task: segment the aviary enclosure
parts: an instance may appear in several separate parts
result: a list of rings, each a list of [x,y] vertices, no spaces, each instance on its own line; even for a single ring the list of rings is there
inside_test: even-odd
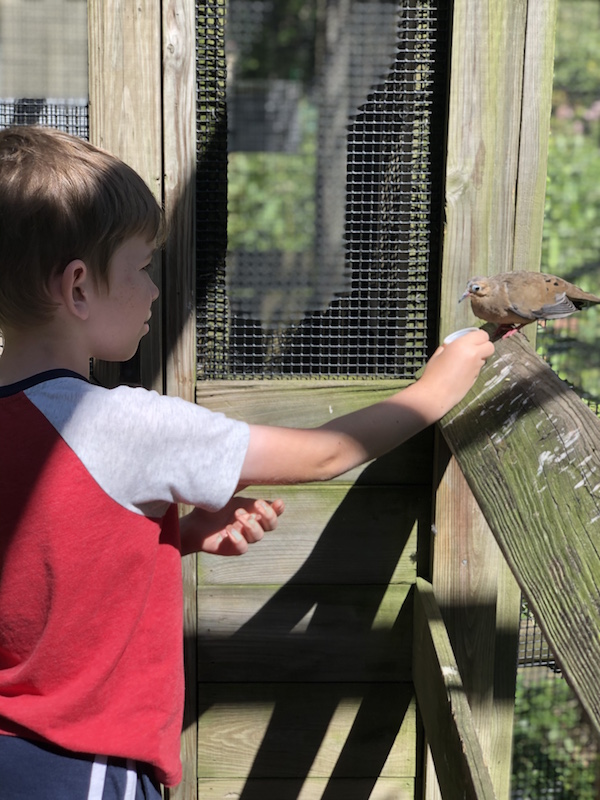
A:
[[[138,359],[118,368],[96,363],[95,376],[106,383],[139,382],[254,422],[312,425],[381,397],[412,380],[442,336],[474,321],[457,301],[469,276],[540,265],[551,91],[556,0],[520,0],[483,4],[477,0],[257,0],[121,0],[88,1],[89,100],[51,100],[87,91],[68,82],[86,70],[83,60],[67,66],[60,90],[32,83],[8,43],[27,35],[18,6],[61,15],[63,30],[84,20],[82,0],[1,3],[3,94],[15,69],[11,99],[1,105],[1,124],[42,123],[70,130],[118,153],[142,174],[164,205],[172,230],[159,264],[162,293],[155,324]],[[522,340],[502,341],[472,394],[443,423],[389,456],[328,485],[282,490],[288,508],[283,526],[241,559],[185,559],[187,707],[182,743],[186,777],[169,798],[396,800],[509,797],[514,703],[522,589],[592,725],[598,731],[599,602],[598,420]],[[38,81],[46,80],[56,59],[49,48]]]

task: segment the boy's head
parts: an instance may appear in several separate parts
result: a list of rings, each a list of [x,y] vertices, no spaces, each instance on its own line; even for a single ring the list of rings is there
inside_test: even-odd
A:
[[[0,129],[0,326],[20,327],[44,323],[52,317],[54,305],[48,294],[49,279],[77,258],[86,263],[99,287],[108,287],[108,273],[111,259],[116,249],[131,236],[142,235],[160,245],[164,232],[162,212],[148,187],[136,172],[117,158],[85,141],[58,131],[34,126]]]

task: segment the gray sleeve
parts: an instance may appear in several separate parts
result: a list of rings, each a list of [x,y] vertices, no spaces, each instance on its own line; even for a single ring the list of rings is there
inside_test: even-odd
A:
[[[215,511],[226,504],[236,490],[249,439],[249,429],[247,425],[178,398],[167,397],[139,388],[120,387],[110,390],[67,378],[59,378],[27,392],[30,398],[54,426],[104,491],[123,507],[148,516],[160,516],[171,502],[182,502]]]

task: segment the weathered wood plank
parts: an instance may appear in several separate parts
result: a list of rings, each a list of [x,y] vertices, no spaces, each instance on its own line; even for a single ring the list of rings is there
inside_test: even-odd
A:
[[[413,597],[408,584],[389,586],[300,586],[289,584],[282,587],[202,587],[199,591],[198,606],[199,680],[209,682],[269,682],[295,681],[302,682],[411,681]]]
[[[440,315],[440,332],[443,337],[452,330],[472,323],[472,316],[466,303],[458,307],[457,302],[469,276],[510,270],[512,266],[515,211],[514,201],[517,179],[521,114],[523,67],[527,4],[522,0],[482,5],[478,0],[460,0],[453,4],[451,87],[448,130],[446,187],[446,222],[443,258],[443,282]]]
[[[249,423],[311,427],[323,424],[333,418],[378,401],[405,387],[410,382],[394,380],[325,380],[307,379],[303,380],[239,381],[221,381],[199,382],[197,388],[197,403],[211,409],[221,411],[231,417],[245,420]]]
[[[195,235],[194,192],[196,140],[195,122],[195,65],[195,5],[193,0],[162,0],[162,112],[163,202],[169,233],[163,256],[164,267],[161,305],[165,308],[163,353],[152,362],[148,358],[142,362],[142,381],[146,386],[164,381],[165,392],[193,402],[196,373],[195,288]],[[197,796],[197,620],[197,565],[195,555],[183,559],[186,702],[181,748],[183,775],[182,784],[169,792],[169,800],[195,800]]]
[[[300,487],[269,487],[266,491],[250,487],[247,493],[283,497],[287,510],[281,518],[277,530],[266,534],[263,540],[252,545],[242,558],[225,558],[203,554],[199,558],[199,580],[203,585],[220,584],[283,584],[291,581],[295,584],[375,584],[384,585],[415,580],[416,570],[418,528],[429,530],[429,510],[430,490],[410,488],[329,486],[312,485]]]
[[[408,778],[352,779],[341,779],[311,778],[305,781],[301,779],[267,779],[263,780],[253,779],[248,781],[236,778],[204,780],[199,781],[198,800],[231,800],[242,796],[251,800],[265,800],[265,798],[292,798],[298,800],[361,800],[367,797],[371,800],[412,800],[420,795],[420,782]]]
[[[408,382],[387,380],[357,381],[349,380],[298,380],[288,381],[201,382],[197,386],[197,402],[206,407],[252,424],[262,424],[305,427],[316,427],[336,417],[381,400],[404,388]],[[433,442],[433,428],[430,428],[384,457],[349,472],[337,479],[343,483],[400,484],[431,483]]]
[[[90,141],[112,152],[133,167],[149,185],[158,201],[162,203],[161,14],[161,0],[140,0],[134,3],[123,0],[90,0],[88,4]],[[143,373],[150,376],[146,384],[162,392],[161,355],[162,350],[161,331],[162,304],[160,300],[154,304],[150,333],[141,341],[139,358]],[[95,366],[95,374],[107,386],[115,385],[120,381],[121,365],[98,362]],[[154,260],[155,279],[160,287],[162,268],[161,256],[157,254]]]
[[[446,465],[437,490],[435,514],[436,535],[433,577],[436,599],[441,609],[470,706],[474,723],[498,796],[507,797],[510,791],[511,763],[507,756],[511,751],[521,593],[467,484],[455,458],[451,457],[440,441],[440,460]]]
[[[444,800],[493,800],[496,796],[473,721],[460,674],[440,610],[435,600],[432,585],[418,578],[415,600],[415,629],[413,678],[420,712],[435,766],[437,780]]]
[[[527,31],[523,69],[522,114],[519,137],[519,160],[515,219],[513,269],[537,270],[541,260],[542,240],[547,173],[547,161],[552,99],[555,32],[558,0],[530,0],[527,4]]]
[[[416,713],[412,684],[276,684],[206,684],[202,688],[203,713],[199,722],[199,777],[212,779],[242,777],[251,779],[312,778],[369,778],[414,777],[416,769],[415,746]]]
[[[457,459],[494,535],[525,594],[565,674],[595,726],[600,731],[600,699],[597,689],[600,682],[600,420],[550,369],[519,334],[497,343],[495,356],[485,366],[473,391],[440,424],[443,434]]]
[[[195,5],[193,0],[162,0],[163,65],[163,191],[165,212],[169,228],[169,237],[165,248],[164,305],[169,310],[165,317],[165,379],[168,393],[177,395],[193,402],[196,376],[195,229],[196,118],[195,111],[196,86],[195,29]]]
[[[482,4],[475,0],[457,0],[453,3],[452,48],[446,186],[446,215],[440,311],[440,335],[476,322],[467,303],[457,304],[469,277],[518,269],[538,270],[541,248],[552,81],[552,57],[556,0],[509,0],[503,3]],[[503,799],[510,795],[510,742],[512,735],[511,687],[514,683],[519,592],[507,571],[500,552],[493,544],[484,519],[466,484],[460,478],[457,465],[453,461],[440,463],[435,518],[438,534],[434,542],[433,583],[449,631],[496,792]],[[433,781],[427,779],[427,800],[440,798]],[[533,325],[527,335],[535,335]]]

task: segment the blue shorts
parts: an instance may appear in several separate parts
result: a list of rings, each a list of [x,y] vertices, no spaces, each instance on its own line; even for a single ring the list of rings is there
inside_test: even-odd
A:
[[[147,768],[128,760],[109,757],[76,754],[36,742],[0,734],[0,800],[160,800],[161,796],[158,786]]]

